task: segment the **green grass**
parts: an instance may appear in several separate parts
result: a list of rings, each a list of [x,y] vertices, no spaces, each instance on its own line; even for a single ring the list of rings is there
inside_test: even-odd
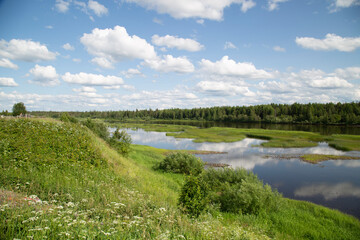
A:
[[[311,163],[318,163],[323,161],[332,160],[349,160],[360,159],[360,155],[359,157],[345,156],[331,155],[313,154],[305,154],[300,157],[302,161],[308,162]]]
[[[102,140],[87,129],[78,125],[61,123],[53,120],[0,120],[0,239],[175,239],[357,239],[360,235],[360,222],[351,216],[313,204],[285,199],[278,211],[258,216],[223,213],[219,211],[217,206],[211,206],[197,219],[191,219],[178,210],[177,201],[184,178],[181,174],[163,173],[152,169],[154,164],[160,162],[168,151],[139,145],[133,145],[131,154],[126,158],[120,155]]]

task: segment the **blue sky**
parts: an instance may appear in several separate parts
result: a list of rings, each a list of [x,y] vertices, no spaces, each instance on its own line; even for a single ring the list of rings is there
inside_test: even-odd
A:
[[[28,110],[43,110],[70,111],[183,108],[266,104],[270,103],[347,102],[360,101],[360,0],[221,0],[185,0],[181,1],[155,0],[0,0],[0,110],[11,110],[14,103],[24,102]]]

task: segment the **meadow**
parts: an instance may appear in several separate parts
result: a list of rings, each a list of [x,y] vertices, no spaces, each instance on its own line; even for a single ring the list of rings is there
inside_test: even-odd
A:
[[[139,145],[132,145],[128,156],[124,157],[107,143],[81,124],[65,123],[49,119],[13,119],[0,121],[0,239],[177,239],[353,239],[360,239],[360,222],[355,218],[337,211],[309,203],[281,198],[278,209],[264,214],[243,214],[220,211],[219,206],[211,205],[197,218],[192,218],[180,211],[177,205],[180,191],[186,177],[181,174],[169,173],[154,170],[153,166],[164,159],[167,151]],[[215,134],[207,133],[202,139]],[[232,136],[230,131],[224,134]],[[310,140],[312,135],[306,135]],[[349,142],[354,139],[344,139]]]

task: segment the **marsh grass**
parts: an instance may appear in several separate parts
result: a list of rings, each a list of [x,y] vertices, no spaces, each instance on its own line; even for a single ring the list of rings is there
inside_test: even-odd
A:
[[[315,163],[315,164],[323,161],[332,160],[351,160],[360,159],[360,155],[359,157],[347,156],[331,155],[313,154],[305,154],[300,157],[302,161],[308,162],[311,163]]]

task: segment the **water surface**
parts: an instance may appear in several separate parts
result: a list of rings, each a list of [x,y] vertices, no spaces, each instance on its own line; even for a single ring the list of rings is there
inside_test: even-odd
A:
[[[202,150],[224,152],[227,154],[199,155],[204,161],[214,163],[225,163],[231,165],[231,167],[242,167],[255,173],[263,182],[268,184],[275,188],[286,197],[295,199],[308,201],[328,207],[333,208],[352,215],[360,219],[360,160],[334,160],[323,162],[319,164],[312,164],[301,161],[298,157],[304,154],[323,154],[360,156],[360,152],[354,151],[348,152],[344,152],[331,148],[325,143],[320,143],[317,147],[303,148],[272,148],[252,147],[261,144],[264,140],[253,139],[247,138],[239,142],[227,143],[195,143],[190,139],[177,139],[173,137],[169,137],[163,132],[147,132],[141,129],[135,130],[125,129],[131,136],[134,144],[146,145],[158,148],[174,150],[178,149],[195,150]],[[282,158],[281,156],[292,156],[288,159]]]

